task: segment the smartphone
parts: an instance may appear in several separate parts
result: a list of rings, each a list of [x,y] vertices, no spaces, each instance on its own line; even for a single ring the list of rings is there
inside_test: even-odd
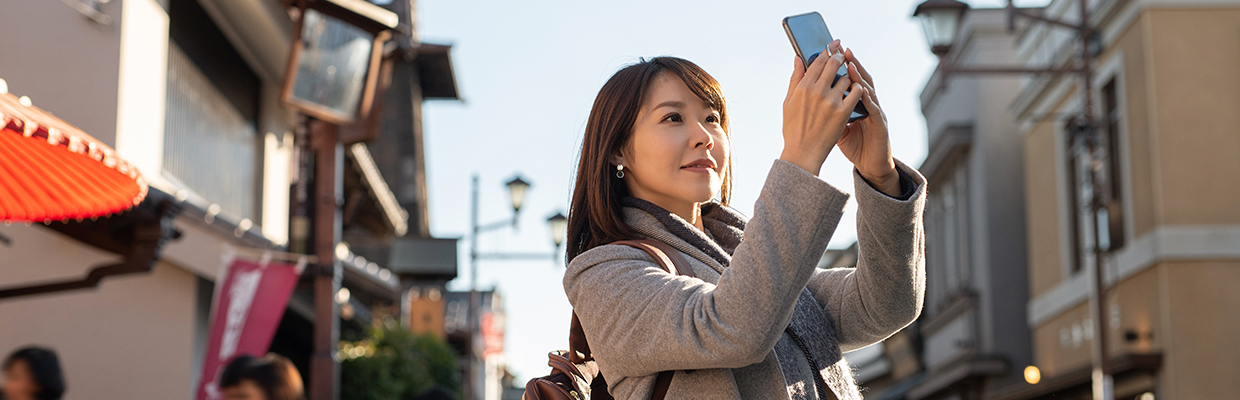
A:
[[[802,61],[806,69],[821,54],[826,51],[829,44],[834,40],[831,35],[823,18],[817,11],[783,18],[782,25],[797,55]],[[858,102],[849,119],[849,123],[868,116],[868,111],[861,102]],[[848,73],[846,65],[841,65],[837,72],[832,85]]]

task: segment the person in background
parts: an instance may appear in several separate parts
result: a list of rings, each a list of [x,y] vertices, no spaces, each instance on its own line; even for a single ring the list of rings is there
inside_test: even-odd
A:
[[[245,355],[237,357],[230,361],[221,374],[219,386],[227,400],[302,400],[304,395],[303,382],[294,365],[285,357],[273,353],[261,358]]]
[[[62,397],[66,389],[65,381],[63,377],[58,357],[52,350],[32,346],[20,349],[9,355],[2,364],[4,379],[3,385],[0,389],[0,398],[8,400],[56,400]]]

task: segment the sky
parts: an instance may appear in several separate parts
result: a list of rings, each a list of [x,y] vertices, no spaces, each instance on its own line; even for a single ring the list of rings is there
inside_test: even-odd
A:
[[[507,314],[505,358],[519,384],[548,372],[546,353],[566,348],[571,309],[562,288],[563,262],[550,256],[554,249],[546,219],[567,209],[584,127],[596,92],[615,71],[644,57],[672,55],[697,63],[720,82],[727,100],[733,146],[734,184],[732,206],[749,216],[769,169],[782,150],[782,106],[795,56],[781,25],[782,17],[816,10],[823,15],[831,31],[873,75],[876,92],[887,117],[893,156],[916,168],[926,154],[926,131],[917,98],[938,61],[928,50],[919,22],[910,17],[917,2],[908,0],[828,1],[684,1],[680,0],[590,1],[502,1],[418,0],[417,29],[424,43],[453,44],[451,57],[462,101],[428,101],[423,109],[431,231],[435,237],[460,238],[460,276],[448,284],[451,290],[469,290],[470,179],[473,174],[480,176],[479,215],[483,224],[513,217],[505,182],[518,175],[532,184],[519,215],[519,230],[503,229],[479,235],[479,252],[547,252],[547,261],[479,261],[479,290],[498,288]],[[828,158],[820,175],[825,181],[852,193],[851,165],[836,149]],[[855,202],[850,202],[828,248],[845,248],[855,241]],[[973,7],[1001,6],[1001,0],[971,1]]]

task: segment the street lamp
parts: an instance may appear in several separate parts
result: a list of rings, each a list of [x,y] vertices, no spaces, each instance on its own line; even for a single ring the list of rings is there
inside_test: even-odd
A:
[[[320,262],[313,270],[313,284],[315,319],[312,342],[308,397],[312,400],[331,400],[339,397],[339,364],[335,357],[339,331],[340,305],[333,299],[341,294],[341,266],[334,253],[348,254],[347,247],[337,248],[341,233],[339,206],[343,200],[343,148],[338,130],[341,125],[365,124],[374,100],[383,45],[400,21],[396,13],[361,0],[283,0],[295,24],[281,92],[281,101],[301,113],[295,132],[297,176],[290,198],[290,251],[303,253],[313,249]],[[311,175],[314,189],[311,195]]]
[[[514,211],[514,215],[512,223],[515,228],[517,225],[517,215],[522,205],[526,191],[531,185],[520,178],[519,175],[512,180],[506,183],[506,185],[509,191],[511,202]]]
[[[472,177],[471,213],[470,264],[470,292],[467,316],[469,328],[467,378],[464,395],[466,399],[477,399],[479,394],[475,392],[474,382],[478,369],[474,360],[479,353],[474,339],[478,331],[476,309],[479,303],[477,297],[477,272],[478,261],[482,259],[501,260],[545,260],[549,258],[554,262],[559,257],[560,249],[566,236],[567,218],[558,212],[547,219],[555,249],[552,253],[524,253],[502,252],[482,253],[478,252],[478,237],[480,233],[501,229],[511,226],[516,229],[519,211],[522,207],[526,193],[531,184],[517,176],[505,184],[508,190],[513,213],[512,220],[503,220],[481,225],[478,221],[478,175]]]
[[[932,53],[941,57],[949,51],[957,33],[961,19],[969,7],[966,3],[954,0],[929,0],[918,5],[914,12],[913,17],[920,17],[926,37],[930,44]]]
[[[1007,0],[1008,31],[1015,31],[1015,18],[1019,17],[1075,31],[1081,44],[1080,61],[1078,66],[1060,67],[1050,65],[1043,67],[957,67],[947,55],[963,16],[969,6],[954,0],[927,0],[917,6],[913,16],[921,18],[932,53],[939,57],[940,88],[944,87],[949,76],[953,74],[1078,74],[1081,78],[1083,111],[1073,123],[1071,135],[1087,141],[1087,146],[1074,145],[1074,152],[1088,154],[1092,166],[1106,165],[1107,152],[1100,146],[1099,133],[1093,117],[1093,95],[1092,82],[1094,57],[1102,48],[1100,38],[1095,29],[1088,24],[1091,17],[1086,0],[1077,0],[1079,22],[1068,22],[1030,13],[1016,7],[1012,0]],[[1108,222],[1109,190],[1103,190],[1107,180],[1102,168],[1078,168],[1077,174],[1082,174],[1085,181],[1093,184],[1091,207],[1095,215],[1094,221],[1096,238],[1093,248],[1095,258],[1091,302],[1091,310],[1095,334],[1093,358],[1094,365],[1092,377],[1094,399],[1113,399],[1113,385],[1108,357],[1106,353],[1108,326],[1105,310],[1105,296],[1106,290],[1102,266],[1106,254],[1111,248]]]
[[[562,246],[567,234],[567,218],[562,213],[558,212],[553,216],[548,218],[548,223],[551,229],[553,242],[558,252],[559,247]]]

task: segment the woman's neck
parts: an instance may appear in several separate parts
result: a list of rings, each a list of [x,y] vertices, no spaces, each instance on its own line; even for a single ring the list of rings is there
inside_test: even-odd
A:
[[[701,216],[701,203],[695,202],[686,202],[659,196],[643,196],[637,195],[636,197],[654,204],[676,215],[690,224],[700,231],[705,232]]]

